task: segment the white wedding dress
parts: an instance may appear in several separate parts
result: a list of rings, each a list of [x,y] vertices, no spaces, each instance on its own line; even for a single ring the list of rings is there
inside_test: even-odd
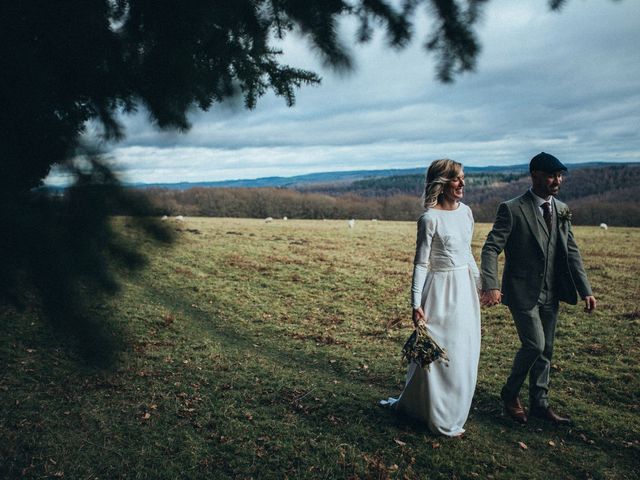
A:
[[[479,272],[471,251],[471,245],[474,223],[472,213],[469,207],[461,203],[456,210],[429,209],[419,218],[412,291],[414,307],[422,305],[427,321],[427,330],[436,342],[447,351],[449,359],[448,365],[440,361],[433,362],[428,370],[414,363],[409,365],[405,387],[399,398],[391,398],[379,402],[384,406],[388,406],[426,423],[431,431],[449,436],[456,436],[463,433],[475,390],[480,349],[480,308],[478,295],[479,281]]]

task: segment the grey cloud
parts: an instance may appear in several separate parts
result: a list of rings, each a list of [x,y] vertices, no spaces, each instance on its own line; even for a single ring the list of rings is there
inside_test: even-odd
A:
[[[548,12],[545,1],[492,0],[480,30],[483,49],[476,73],[464,75],[452,85],[441,85],[434,81],[433,59],[426,55],[421,42],[426,24],[421,26],[418,40],[400,53],[384,47],[384,38],[377,38],[370,44],[353,48],[358,70],[347,76],[321,70],[323,85],[300,90],[296,106],[287,109],[283,100],[271,95],[262,98],[254,111],[243,110],[237,101],[217,106],[209,112],[194,112],[191,116],[193,127],[190,133],[160,132],[150,127],[145,111],[124,119],[129,137],[111,149],[115,164],[132,180],[153,181],[212,180],[280,175],[284,176],[319,171],[422,166],[432,159],[447,156],[471,165],[505,165],[524,162],[541,150],[549,150],[568,163],[582,161],[640,161],[640,143],[637,126],[640,122],[640,1],[569,1],[561,13]],[[288,64],[319,70],[319,62],[297,38],[291,37],[283,43]]]

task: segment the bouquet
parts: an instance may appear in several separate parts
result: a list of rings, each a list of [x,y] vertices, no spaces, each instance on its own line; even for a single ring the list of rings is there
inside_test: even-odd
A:
[[[424,323],[420,323],[406,342],[402,350],[402,359],[408,363],[414,362],[425,368],[430,369],[430,364],[437,360],[446,362],[449,360],[446,351],[436,343],[434,339],[429,334]]]

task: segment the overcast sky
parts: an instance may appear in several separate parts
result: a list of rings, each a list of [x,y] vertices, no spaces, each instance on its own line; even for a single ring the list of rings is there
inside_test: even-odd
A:
[[[448,157],[472,166],[523,164],[540,151],[550,152],[566,163],[593,161],[640,161],[640,0],[570,0],[561,12],[550,12],[546,0],[491,0],[478,30],[482,48],[476,72],[459,76],[453,84],[442,85],[435,80],[434,59],[422,49],[428,24],[426,16],[412,45],[399,52],[386,48],[381,34],[371,44],[352,46],[356,70],[345,77],[322,68],[303,40],[292,36],[284,43],[287,64],[316,70],[323,78],[321,86],[300,89],[295,107],[288,109],[283,99],[268,95],[260,99],[256,110],[248,111],[237,105],[216,106],[209,112],[196,112],[190,117],[194,127],[186,134],[160,132],[150,126],[144,113],[125,119],[127,139],[106,149],[126,181],[149,182],[210,181],[271,176],[286,176],[325,171],[422,167],[434,159]]]

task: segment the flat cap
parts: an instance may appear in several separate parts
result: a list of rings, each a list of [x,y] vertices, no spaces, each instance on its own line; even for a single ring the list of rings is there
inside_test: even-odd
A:
[[[567,168],[554,156],[545,152],[541,152],[533,157],[530,162],[529,168],[530,172],[536,171],[540,171],[548,173],[554,173],[560,171],[567,171]]]

